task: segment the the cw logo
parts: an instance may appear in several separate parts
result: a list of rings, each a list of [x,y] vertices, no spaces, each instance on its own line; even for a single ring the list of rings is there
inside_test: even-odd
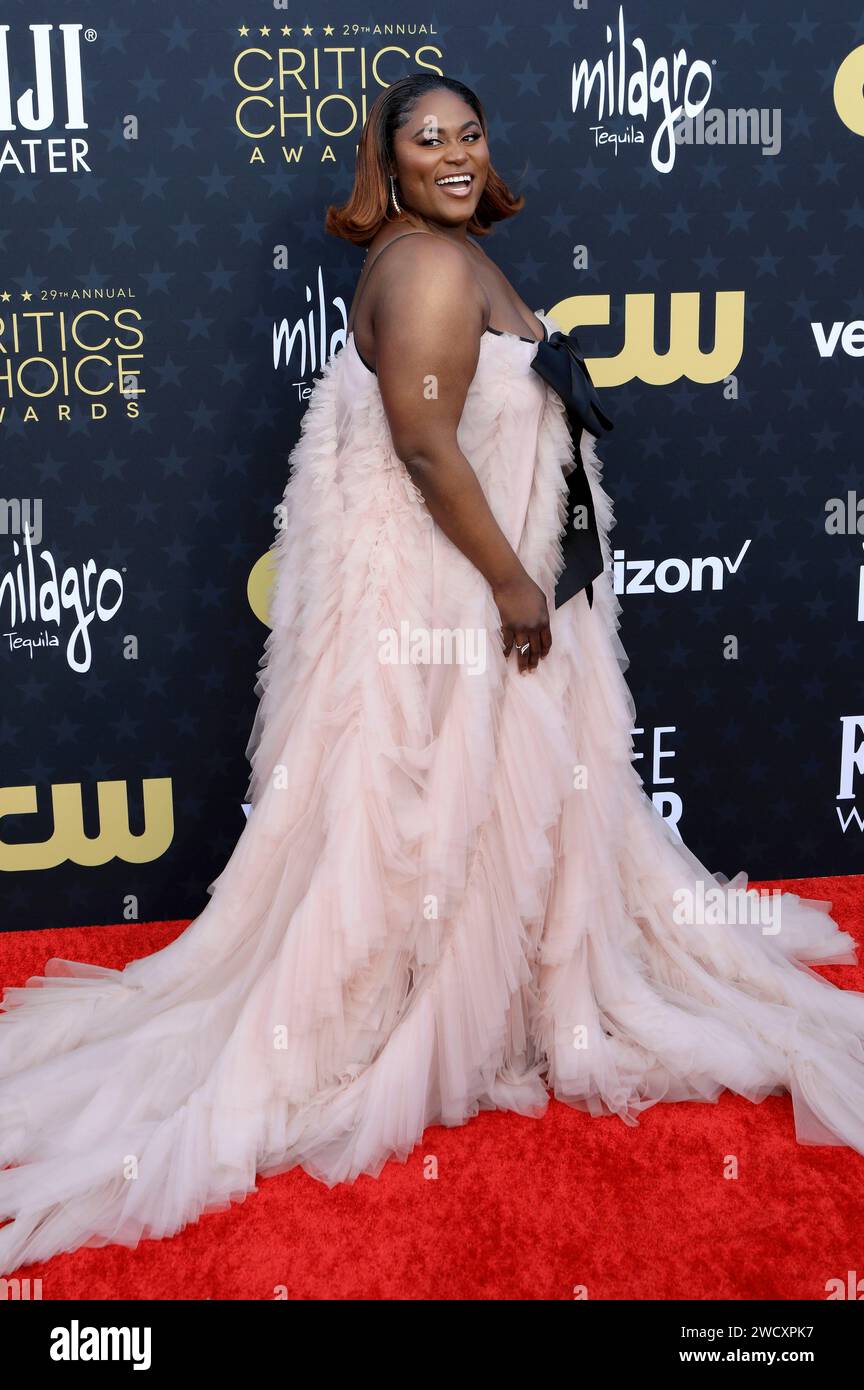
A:
[[[624,345],[615,356],[586,359],[586,364],[597,387],[614,387],[634,379],[653,385],[666,385],[682,377],[703,384],[721,381],[732,372],[741,360],[744,334],[744,291],[719,291],[716,295],[714,343],[711,352],[703,353],[699,347],[700,292],[674,292],[670,294],[669,344],[666,352],[655,351],[655,295],[651,293],[632,293],[625,296]],[[577,295],[559,302],[549,312],[566,331],[578,326],[610,324],[610,299],[608,295]]]
[[[99,833],[91,837],[85,834],[81,786],[77,783],[54,784],[51,789],[53,830],[49,837],[23,843],[0,840],[0,871],[18,871],[50,868],[68,860],[87,867],[101,865],[115,857],[130,863],[145,863],[160,857],[172,842],[174,831],[171,778],[144,778],[142,783],[145,826],[139,835],[130,830],[126,781],[98,782]],[[0,823],[4,818],[35,814],[38,810],[36,788],[31,785],[0,788]]]
[[[864,136],[864,44],[853,51],[845,58],[836,74],[833,91],[834,104],[840,118],[849,129],[860,136]]]
[[[734,371],[743,354],[745,292],[741,291],[721,291],[716,293],[714,343],[710,352],[703,352],[699,346],[700,292],[671,292],[669,342],[666,352],[655,351],[655,294],[634,292],[625,296],[625,323],[624,344],[620,352],[610,357],[585,359],[593,380],[597,386],[612,387],[637,378],[651,385],[666,385],[684,376],[693,381],[704,384],[720,381]],[[610,297],[606,295],[579,295],[561,301],[549,311],[565,330],[582,325],[610,324]],[[270,549],[255,563],[247,581],[247,597],[251,608],[262,623],[269,626],[269,599],[274,577],[275,557]]]
[[[250,572],[247,583],[247,598],[252,611],[264,625],[270,626],[269,605],[272,588],[275,581],[275,556],[271,548],[267,550],[255,564]]]

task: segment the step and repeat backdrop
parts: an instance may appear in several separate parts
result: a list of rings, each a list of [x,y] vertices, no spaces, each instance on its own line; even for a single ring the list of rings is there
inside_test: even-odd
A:
[[[712,870],[767,878],[862,871],[864,843],[864,16],[859,0],[818,5],[752,0],[744,10],[675,0],[541,4],[384,3],[360,9],[342,2],[30,0],[2,0],[0,33],[0,930],[196,915],[243,829],[256,672],[267,631],[267,562],[289,461],[316,372],[339,350],[363,252],[324,233],[325,208],[348,198],[362,123],[378,91],[415,69],[451,75],[475,89],[487,113],[493,163],[527,206],[483,243],[525,301],[578,332],[615,429],[599,446],[615,507],[614,577],[637,712],[635,765],[658,809]]]

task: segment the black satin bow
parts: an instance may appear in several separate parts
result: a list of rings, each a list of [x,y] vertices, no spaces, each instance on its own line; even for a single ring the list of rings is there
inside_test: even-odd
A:
[[[572,439],[575,466],[568,475],[567,521],[562,540],[564,565],[555,588],[555,608],[559,607],[584,587],[589,605],[593,605],[593,579],[603,572],[604,565],[590,484],[581,458],[580,439],[583,428],[596,437],[602,429],[610,431],[615,427],[603,411],[573,328],[568,335],[556,330],[545,340],[539,342],[530,366],[556,391],[564,403]],[[574,526],[575,507],[584,507],[587,526]]]

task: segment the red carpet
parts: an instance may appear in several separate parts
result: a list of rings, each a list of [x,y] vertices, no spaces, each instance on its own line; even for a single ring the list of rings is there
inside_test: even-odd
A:
[[[142,1242],[136,1251],[115,1247],[78,1251],[20,1272],[43,1280],[43,1298],[271,1299],[281,1294],[292,1299],[571,1299],[582,1286],[590,1299],[824,1299],[827,1279],[864,1276],[864,1158],[849,1149],[797,1145],[789,1097],[772,1097],[757,1106],[726,1093],[716,1105],[678,1104],[653,1107],[634,1128],[615,1118],[595,1119],[554,1101],[542,1121],[486,1111],[460,1129],[431,1128],[406,1165],[391,1162],[380,1175],[332,1191],[299,1170],[259,1181],[259,1191],[226,1212],[210,1214],[169,1240]],[[20,985],[54,955],[117,967],[168,943],[186,923],[154,923],[0,935],[0,982]],[[836,919],[857,938],[864,959],[864,876],[764,884],[831,901]],[[832,982],[864,991],[864,966],[834,966],[821,970]],[[423,1177],[427,1155],[437,1159],[437,1180]],[[738,1179],[723,1178],[729,1155],[737,1159]]]

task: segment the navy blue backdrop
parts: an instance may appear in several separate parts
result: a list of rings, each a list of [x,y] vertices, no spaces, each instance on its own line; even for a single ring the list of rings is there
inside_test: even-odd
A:
[[[680,0],[557,6],[385,3],[359,16],[351,5],[196,2],[118,6],[105,0],[4,0],[0,12],[0,879],[3,930],[196,914],[241,831],[256,670],[266,632],[266,555],[291,449],[321,357],[340,350],[361,252],[323,233],[324,208],[349,194],[361,122],[380,88],[416,68],[448,73],[476,89],[489,117],[493,161],[527,207],[484,243],[529,305],[576,326],[616,430],[600,447],[617,512],[615,572],[637,712],[636,765],[657,806],[712,869],[767,877],[860,871],[864,817],[864,557],[862,203],[864,20],[858,0],[822,6],[751,0],[744,17]]]

